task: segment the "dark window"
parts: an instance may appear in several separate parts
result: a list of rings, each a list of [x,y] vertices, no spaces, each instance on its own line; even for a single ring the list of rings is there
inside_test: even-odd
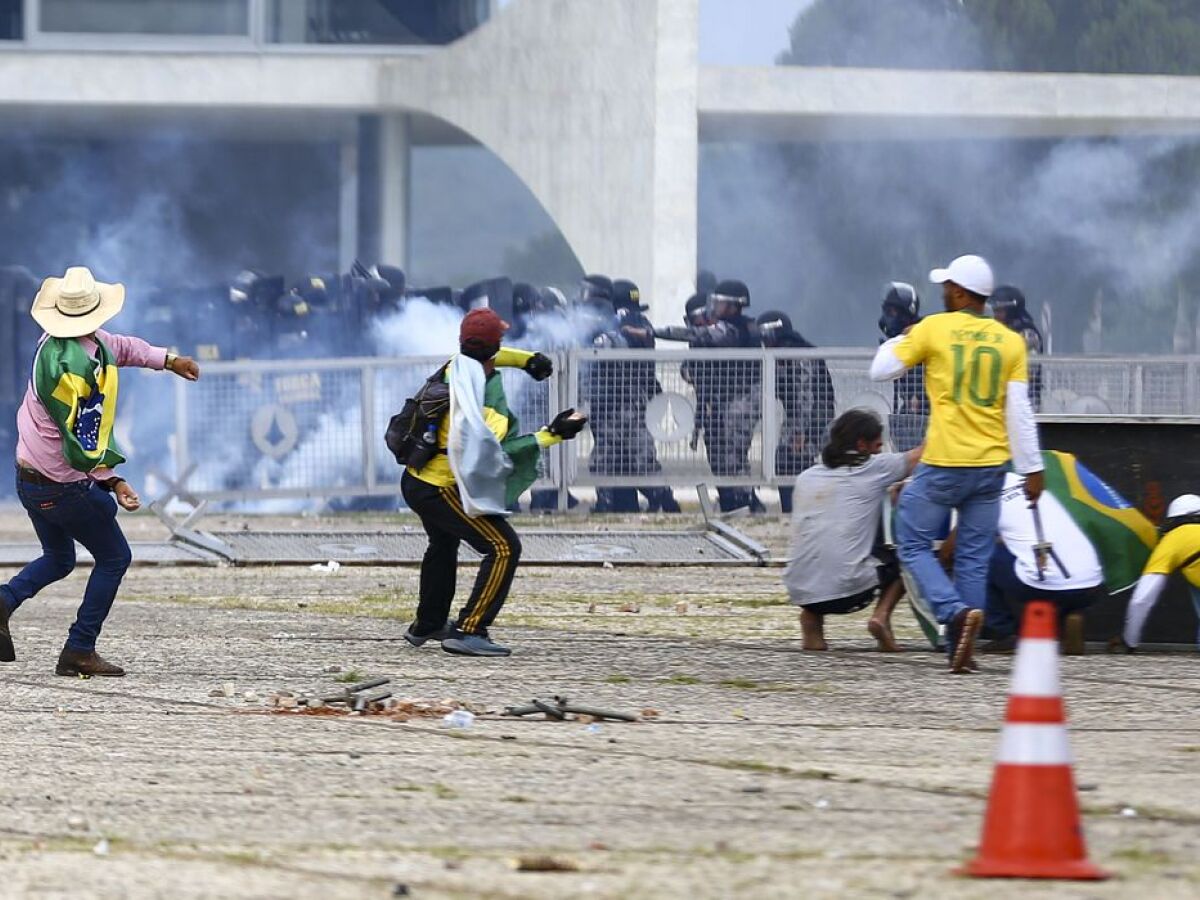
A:
[[[40,0],[40,28],[41,32],[56,33],[237,36],[249,34],[248,0]]]
[[[479,26],[487,18],[490,4],[487,0],[269,0],[267,32],[269,42],[279,43],[432,45],[451,43]]]
[[[0,0],[0,40],[21,40],[23,36],[23,0]]]

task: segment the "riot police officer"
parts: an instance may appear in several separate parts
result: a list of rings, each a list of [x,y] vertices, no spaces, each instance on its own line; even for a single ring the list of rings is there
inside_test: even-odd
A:
[[[996,288],[989,299],[994,318],[1022,336],[1025,340],[1029,357],[1040,356],[1044,351],[1043,337],[1026,306],[1026,299],[1022,291],[1012,285],[1001,285]],[[1031,361],[1029,365],[1029,386],[1030,400],[1035,412],[1040,409],[1040,398],[1042,390],[1042,375],[1041,366]]]
[[[922,443],[930,409],[924,389],[924,368],[919,366],[909,370],[894,382],[892,411],[889,417],[889,432],[895,451],[906,451]],[[892,282],[886,286],[882,304],[882,313],[878,323],[882,335],[880,343],[903,334],[905,330],[921,321],[919,297],[913,285],[903,282]]]
[[[780,424],[780,440],[776,450],[776,474],[791,479],[812,465],[825,442],[828,428],[835,416],[835,398],[832,380],[825,360],[782,358],[775,362],[776,397],[783,409],[783,420]],[[811,348],[815,346],[794,330],[790,317],[780,311],[770,311],[759,316],[757,322],[763,347],[768,349],[785,348]],[[790,481],[779,489],[783,513],[792,512],[793,487]]]
[[[760,363],[749,360],[711,361],[689,361],[686,377],[690,379],[697,396],[697,425],[704,436],[706,453],[712,474],[718,478],[750,475],[748,456],[759,411]],[[735,280],[719,281],[707,298],[705,314],[708,324],[683,328],[673,327],[655,329],[656,337],[669,340],[686,340],[693,349],[714,349],[756,348],[760,345],[757,323],[743,315],[750,302],[749,290],[743,282]],[[751,488],[726,486],[718,488],[719,506],[724,513],[747,507],[753,512],[765,512],[765,508]]]
[[[619,452],[614,462],[622,475],[645,475],[661,471],[653,438],[646,426],[646,410],[650,400],[662,392],[653,360],[606,363],[613,368],[616,381],[605,401],[606,411],[612,415],[605,424],[613,430]],[[632,281],[620,279],[613,282],[613,302],[617,328],[608,338],[612,346],[630,349],[653,349],[655,345],[654,328],[644,314],[648,307],[642,303],[639,287]],[[679,512],[680,508],[669,486],[638,488],[646,498],[649,512]],[[616,488],[613,500],[624,511],[638,511],[637,494],[630,488]]]

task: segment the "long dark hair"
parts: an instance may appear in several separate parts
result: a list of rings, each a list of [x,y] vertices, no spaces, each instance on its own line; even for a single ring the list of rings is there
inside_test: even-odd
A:
[[[882,435],[883,427],[880,417],[872,410],[861,408],[856,408],[847,411],[838,417],[831,426],[829,441],[822,451],[821,456],[823,464],[829,468],[860,465],[868,459],[870,454],[865,454],[858,450],[859,441],[873,442]]]

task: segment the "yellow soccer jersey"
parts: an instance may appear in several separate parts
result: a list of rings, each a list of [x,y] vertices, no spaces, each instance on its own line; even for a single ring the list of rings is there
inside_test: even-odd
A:
[[[966,311],[939,313],[925,318],[897,343],[894,354],[907,366],[925,365],[925,389],[930,402],[931,414],[922,461],[931,465],[954,467],[976,467],[1002,465],[1011,458],[1006,419],[1007,383],[1028,381],[1025,338],[995,320]]]
[[[1157,544],[1146,565],[1144,573],[1168,575],[1178,571],[1185,561],[1200,551],[1200,524],[1190,524],[1177,527],[1169,531]],[[1192,586],[1200,588],[1200,559],[1197,559],[1180,572]]]

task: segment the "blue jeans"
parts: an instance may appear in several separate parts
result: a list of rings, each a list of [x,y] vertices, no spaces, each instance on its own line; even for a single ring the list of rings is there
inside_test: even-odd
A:
[[[971,467],[939,467],[922,463],[918,467],[912,482],[902,493],[898,507],[897,526],[898,553],[902,563],[912,575],[941,623],[946,623],[965,608],[984,609],[988,569],[996,537],[999,514],[999,498],[1007,466]],[[946,574],[935,555],[932,543],[940,537],[949,513],[956,508],[958,512],[953,583]]]
[[[1064,590],[1048,590],[1027,585],[1019,579],[1015,571],[1016,559],[1003,543],[997,543],[992,555],[989,569],[985,615],[985,635],[990,638],[999,638],[1017,635],[1025,605],[1032,600],[1045,600],[1054,602],[1059,612],[1059,635],[1063,631],[1062,620],[1067,614],[1084,610],[1103,597],[1105,591],[1100,587]]]
[[[75,622],[71,626],[66,646],[71,649],[86,652],[93,650],[104,622],[111,608],[121,581],[131,561],[130,548],[117,522],[117,505],[114,497],[89,479],[71,484],[39,485],[17,480],[17,493],[30,518],[43,550],[42,556],[30,563],[8,583],[0,586],[0,601],[5,603],[10,613],[45,587],[64,578],[72,572],[76,564],[75,540],[87,548],[95,560]]]

